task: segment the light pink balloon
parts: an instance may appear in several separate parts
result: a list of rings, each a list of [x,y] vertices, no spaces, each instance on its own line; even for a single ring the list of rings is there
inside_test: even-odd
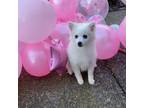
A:
[[[98,56],[97,54],[98,59],[108,59],[113,57],[118,51],[120,44],[119,40],[117,35],[118,35],[116,31],[112,28],[105,25],[97,25],[96,28],[96,42],[97,52]]]
[[[48,46],[46,49],[42,43],[38,43],[36,44],[29,44],[25,45],[25,46],[21,54],[22,62],[24,67],[28,73],[34,76],[35,76],[39,77],[44,76],[50,73],[50,68],[51,64],[50,57],[51,59],[50,49]]]
[[[58,21],[63,22],[73,19],[75,16],[76,10],[78,5],[78,1],[80,0],[49,0],[51,4],[52,4],[56,11],[58,19]]]
[[[119,32],[119,37],[121,42],[124,46],[125,48],[126,46],[126,19],[125,17],[120,25]]]
[[[105,20],[104,19],[101,15],[95,15],[91,17],[88,19],[88,21],[92,21],[96,23],[97,24],[106,24]]]
[[[82,12],[86,14],[85,15],[89,17],[95,15],[100,15],[104,17],[105,18],[107,16],[109,8],[109,5],[107,0],[80,0],[80,6],[82,9],[81,10],[85,12]]]
[[[55,12],[53,8],[48,1],[44,0],[19,0],[18,3],[18,30],[19,40],[26,43],[35,43],[43,40],[47,38],[47,37],[53,30],[55,26],[56,22],[56,16]]]
[[[18,57],[18,78],[20,76],[22,69],[22,64],[21,59],[19,54]]]

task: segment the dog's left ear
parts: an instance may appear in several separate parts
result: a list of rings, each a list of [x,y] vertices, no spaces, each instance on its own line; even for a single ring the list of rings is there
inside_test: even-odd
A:
[[[96,26],[94,22],[91,22],[89,25],[90,31],[94,32],[93,31],[95,30]]]
[[[75,22],[69,22],[68,25],[71,31],[73,30],[75,24],[73,23]]]

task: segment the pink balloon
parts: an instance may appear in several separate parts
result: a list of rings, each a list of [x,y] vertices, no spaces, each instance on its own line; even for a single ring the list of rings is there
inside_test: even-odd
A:
[[[125,5],[126,5],[126,0],[121,0]]]
[[[52,4],[55,9],[57,14],[58,20],[58,21],[62,22],[60,21],[64,22],[72,19],[75,17],[76,10],[78,5],[78,1],[80,0],[49,0],[51,4]]]
[[[22,53],[24,48],[25,48],[26,43],[19,41],[18,42],[18,52],[21,56],[21,52]]]
[[[99,15],[95,15],[91,17],[88,19],[88,21],[92,21],[96,23],[97,24],[106,24],[106,23],[103,17]]]
[[[70,21],[77,22],[78,23],[87,21],[86,17],[80,13],[76,13],[75,16],[75,18]]]
[[[65,23],[59,23],[61,24],[57,24],[55,29],[53,33],[48,37],[47,42],[50,43],[51,47],[52,47],[52,51],[53,63],[51,70],[52,68],[52,70],[59,67],[65,67],[67,60],[67,52],[66,54],[67,50],[66,52],[67,48],[69,39],[69,29],[67,24]]]
[[[55,28],[53,32],[52,32],[50,36],[52,36],[53,39],[58,39],[62,41],[65,47],[66,46],[68,45],[69,37],[69,28],[67,23],[58,23]]]
[[[18,30],[19,40],[23,42],[30,43],[34,43],[39,42],[47,38],[47,37],[53,30],[55,26],[56,22],[56,16],[55,12],[53,8],[48,1],[44,0],[19,0],[18,5],[18,11],[19,9],[18,16],[18,24],[19,28]]]
[[[117,24],[113,24],[109,26],[111,27],[115,30],[118,31],[119,29],[119,25]]]
[[[120,44],[119,40],[117,35],[118,35],[116,31],[112,28],[105,25],[100,25],[100,24],[96,26],[96,42],[97,52],[98,56],[97,54],[98,59],[108,59],[113,57],[118,51]]]
[[[107,16],[109,8],[109,5],[107,0],[80,0],[80,6],[82,9],[81,10],[85,12],[82,12],[86,14],[85,15],[89,17],[95,15],[100,15],[104,17],[105,18]]]
[[[19,54],[18,57],[18,78],[20,76],[22,68],[22,64],[21,59]]]
[[[119,32],[119,37],[121,42],[124,46],[125,48],[126,46],[126,19],[125,17],[120,25]]]
[[[22,52],[21,55],[23,65],[27,72],[32,75],[35,76],[39,77],[44,76],[50,73],[50,68],[51,64],[50,57],[51,59],[50,51],[50,47],[45,48],[43,44],[42,43],[39,43],[35,44],[29,44],[25,45],[25,47]]]

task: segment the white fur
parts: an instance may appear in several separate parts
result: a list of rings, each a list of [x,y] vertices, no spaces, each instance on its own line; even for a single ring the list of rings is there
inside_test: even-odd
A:
[[[84,82],[81,73],[83,71],[88,71],[88,78],[89,84],[94,84],[94,69],[97,65],[96,64],[96,43],[95,28],[95,24],[93,23],[69,23],[70,33],[70,40],[67,53],[68,53],[68,58],[67,69],[69,74],[72,74],[74,71],[74,73],[79,84],[82,85]],[[81,47],[78,46],[78,42],[82,42],[83,44],[83,46]],[[86,39],[83,38],[83,35],[86,34],[88,38]],[[76,40],[75,35],[78,35],[78,37]]]

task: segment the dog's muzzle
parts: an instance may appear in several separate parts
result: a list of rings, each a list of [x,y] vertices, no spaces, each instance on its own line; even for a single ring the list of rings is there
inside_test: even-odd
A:
[[[78,46],[81,47],[83,46],[82,42],[78,42]]]

